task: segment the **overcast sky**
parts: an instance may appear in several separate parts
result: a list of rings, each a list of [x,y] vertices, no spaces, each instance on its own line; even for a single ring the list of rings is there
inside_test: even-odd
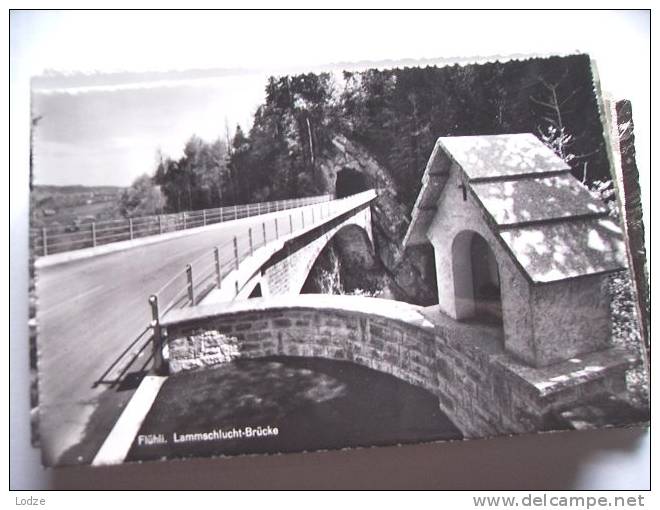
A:
[[[77,86],[73,76],[68,87],[46,88],[47,84],[33,88],[34,114],[42,117],[35,132],[35,184],[129,185],[137,175],[154,172],[157,148],[173,157],[180,157],[185,141],[194,134],[210,141],[224,135],[226,121],[232,133],[237,123],[248,129],[255,109],[264,99],[265,76],[258,74],[242,74],[214,78],[190,79],[180,76],[173,80],[161,75],[158,80],[133,81],[105,86],[98,83],[91,86]]]

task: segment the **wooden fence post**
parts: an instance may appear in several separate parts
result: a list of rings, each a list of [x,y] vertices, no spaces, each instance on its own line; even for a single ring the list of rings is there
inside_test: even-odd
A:
[[[266,225],[265,222],[262,222],[263,241],[263,242],[264,247],[267,243]]]
[[[239,268],[238,248],[237,242],[237,238],[238,237],[234,236],[233,241],[234,254],[235,264],[235,269],[238,270]]]
[[[274,220],[275,225],[275,229],[276,239],[279,239],[278,219],[277,216]]]
[[[133,219],[131,218],[129,218],[129,239],[132,240],[133,240],[134,236],[133,227]]]
[[[91,225],[92,244],[93,247],[97,246],[96,245],[96,231],[95,222],[92,222]]]

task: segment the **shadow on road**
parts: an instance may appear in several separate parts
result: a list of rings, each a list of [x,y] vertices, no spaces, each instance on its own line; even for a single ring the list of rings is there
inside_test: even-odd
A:
[[[99,378],[94,382],[92,387],[95,388],[102,384],[107,385],[111,388],[117,387],[118,392],[124,389],[132,389],[136,388],[139,381],[145,375],[154,355],[151,352],[139,370],[130,373],[128,372],[143,354],[148,347],[152,344],[153,336],[151,327],[147,326],[126,348],[122,353],[117,356]],[[142,374],[136,382],[137,374]],[[112,375],[114,370],[114,378]]]
[[[57,465],[89,464],[93,459],[143,378],[150,373],[153,359],[153,354],[150,349],[153,338],[151,328],[147,327],[119,354],[99,377],[92,383],[92,388],[106,387],[105,391],[84,405],[92,405],[94,409],[86,424],[81,440],[76,444],[69,447],[57,460]]]

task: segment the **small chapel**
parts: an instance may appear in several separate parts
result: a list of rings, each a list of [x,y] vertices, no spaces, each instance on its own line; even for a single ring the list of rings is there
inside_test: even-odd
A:
[[[423,175],[421,188],[414,207],[411,223],[404,239],[404,247],[431,243],[435,256],[439,312],[461,322],[485,322],[501,326],[505,351],[530,366],[541,367],[568,360],[581,354],[605,349],[611,345],[611,311],[607,288],[608,274],[625,269],[627,264],[622,228],[609,216],[608,208],[571,174],[569,166],[531,133],[499,135],[444,137],[438,139]]]

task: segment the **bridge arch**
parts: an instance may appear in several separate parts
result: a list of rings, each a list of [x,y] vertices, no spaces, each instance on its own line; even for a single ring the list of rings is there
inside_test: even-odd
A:
[[[337,294],[350,293],[357,289],[370,290],[363,287],[369,286],[363,276],[374,270],[377,265],[373,245],[368,231],[362,226],[355,224],[347,224],[338,229],[318,252],[315,257],[310,257],[311,264],[300,292],[304,294],[314,293]]]
[[[309,357],[352,362],[392,376],[432,393],[438,400],[438,406],[460,433],[455,439],[472,434],[470,427],[457,412],[461,397],[448,395],[437,386],[440,378],[443,389],[453,377],[447,363],[436,356],[437,345],[434,326],[419,313],[420,307],[391,300],[358,296],[309,294],[281,296],[276,299],[260,298],[210,305],[201,310],[193,308],[177,310],[163,322],[168,350],[168,364],[170,373],[215,366],[235,360],[279,356]]]
[[[355,243],[352,249],[355,254],[359,253],[369,262],[373,261],[374,255],[370,205],[367,203],[316,228],[288,242],[263,265],[261,271],[261,278],[264,283],[264,296],[270,296],[290,294],[299,294],[303,288],[314,265],[325,248],[335,240],[347,247]]]
[[[555,409],[567,404],[561,384],[550,391],[538,389],[538,384],[554,374],[532,369],[520,371],[520,363],[496,346],[487,329],[480,325],[459,323],[448,318],[432,323],[425,308],[398,301],[360,296],[340,296],[309,294],[259,298],[176,310],[162,321],[168,349],[168,365],[171,373],[214,366],[237,359],[288,356],[314,357],[348,361],[386,373],[431,392],[438,398],[438,406],[465,438],[541,430],[547,426]]]
[[[263,294],[262,291],[261,283],[259,281],[254,287],[250,293],[248,297],[249,299],[254,298],[262,297]]]

